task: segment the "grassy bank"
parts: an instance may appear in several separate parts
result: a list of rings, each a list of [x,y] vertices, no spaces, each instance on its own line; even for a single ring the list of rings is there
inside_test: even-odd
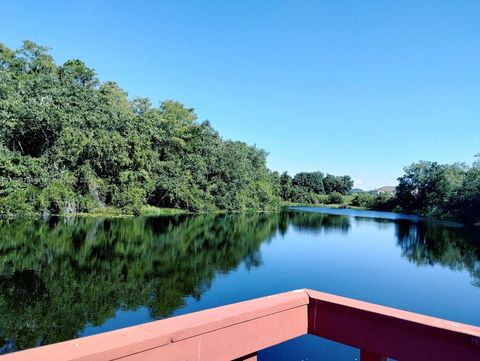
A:
[[[291,207],[295,206],[310,207],[314,208],[317,207],[329,208],[340,209],[344,208],[362,210],[368,210],[368,208],[362,207],[353,206],[345,204],[324,204],[320,203],[316,204],[296,203],[290,202],[286,202],[282,204],[285,207]]]
[[[172,208],[162,208],[148,205],[141,208],[140,213],[136,214],[126,212],[118,208],[110,207],[101,208],[95,209],[90,212],[84,212],[61,214],[58,216],[71,216],[94,217],[119,218],[138,216],[170,216],[184,214],[216,214],[239,213],[256,213],[275,212],[279,209],[263,210],[247,209],[240,211],[229,211],[195,212],[191,212],[187,210]]]
[[[127,213],[118,208],[110,207],[98,208],[88,212],[71,213],[65,214],[60,214],[60,216],[70,216],[93,217],[120,218],[126,217],[141,216],[169,216],[173,215],[186,214],[191,213],[186,210],[170,208],[161,208],[147,205],[147,206],[142,207],[139,214]]]
[[[355,196],[351,195],[345,195],[343,196],[342,197],[342,202],[335,203],[331,203],[321,202],[312,204],[310,203],[285,202],[282,203],[283,206],[296,206],[313,207],[338,208],[345,208],[364,210],[369,208],[355,206],[351,205],[353,197]],[[327,199],[326,197],[325,200]]]

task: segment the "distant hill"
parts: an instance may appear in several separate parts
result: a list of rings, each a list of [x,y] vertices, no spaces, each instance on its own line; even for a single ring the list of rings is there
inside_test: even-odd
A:
[[[365,191],[359,188],[354,188],[349,192],[353,194],[358,193],[364,193]]]
[[[383,193],[387,193],[392,194],[392,195],[396,193],[396,187],[394,186],[382,186],[382,187],[372,190],[368,191],[368,193],[375,195]]]
[[[394,186],[385,186],[381,187],[376,190],[378,194],[379,193],[390,193],[394,194],[396,191],[396,187]]]

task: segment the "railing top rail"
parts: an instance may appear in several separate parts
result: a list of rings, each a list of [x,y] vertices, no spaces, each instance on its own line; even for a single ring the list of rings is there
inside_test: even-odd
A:
[[[309,298],[304,290],[283,293],[214,308],[130,327],[31,349],[0,356],[1,361],[38,361],[42,360],[55,361],[113,360],[175,343],[188,339],[259,319],[265,319],[270,316],[303,306],[304,320],[301,333],[306,334],[307,328],[306,317]],[[299,336],[298,332],[293,332],[290,338]],[[299,317],[298,321],[290,320],[300,325],[302,321]],[[244,354],[259,350],[255,349]]]
[[[468,325],[311,290],[303,289],[224,306],[104,333],[0,356],[0,361],[73,361],[144,360],[156,359],[169,360],[218,360],[233,359],[254,353],[259,350],[308,333],[326,338],[362,349],[365,354],[374,354],[409,360],[446,359],[454,355],[456,360],[480,359],[480,328]]]

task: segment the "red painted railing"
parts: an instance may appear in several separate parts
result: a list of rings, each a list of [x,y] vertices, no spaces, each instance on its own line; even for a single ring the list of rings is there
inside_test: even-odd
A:
[[[94,361],[120,360],[124,361],[177,360],[256,360],[256,351],[308,333],[359,348],[362,361],[385,360],[389,357],[399,360],[480,360],[480,328],[468,325],[426,316],[310,290],[298,290],[162,320],[92,336],[18,352],[0,357],[0,361],[42,361]]]

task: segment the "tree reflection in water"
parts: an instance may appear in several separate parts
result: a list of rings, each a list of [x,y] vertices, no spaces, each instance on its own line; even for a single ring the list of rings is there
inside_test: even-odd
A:
[[[248,268],[260,267],[262,263],[260,247],[263,242],[269,242],[276,233],[285,234],[290,226],[296,231],[317,234],[332,232],[348,233],[353,219],[357,222],[372,222],[380,226],[394,224],[397,241],[406,259],[419,265],[438,264],[455,269],[467,269],[480,286],[480,272],[478,231],[448,227],[441,224],[379,219],[286,210],[278,213],[131,218],[117,219],[77,218],[61,218],[44,221],[3,221],[0,226],[0,340],[5,340],[0,351],[5,352],[76,338],[87,325],[100,325],[113,316],[117,310],[133,310],[142,306],[148,309],[152,319],[167,317],[184,304],[185,298],[190,296],[199,299],[204,291],[210,287],[216,275],[228,272],[243,264]]]
[[[480,286],[480,233],[478,228],[456,227],[443,225],[430,222],[411,223],[407,221],[398,221],[396,224],[396,232],[397,244],[402,248],[402,255],[406,257],[409,261],[421,266],[431,265],[440,265],[455,270],[467,270],[473,278],[473,282],[476,286]]]

